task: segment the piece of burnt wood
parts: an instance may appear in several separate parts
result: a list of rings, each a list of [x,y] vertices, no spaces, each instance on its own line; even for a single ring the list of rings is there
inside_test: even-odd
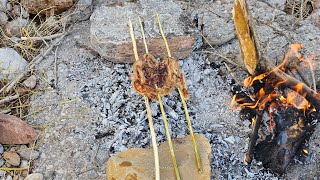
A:
[[[296,155],[300,154],[305,143],[307,143],[314,130],[316,123],[314,122],[319,121],[319,113],[312,112],[306,117],[301,110],[299,110],[293,107],[285,108],[287,107],[282,107],[272,114],[273,120],[276,124],[274,131],[274,133],[266,137],[264,141],[259,142],[255,148],[255,159],[262,162],[265,167],[280,175],[284,173],[288,166]]]
[[[258,138],[258,133],[260,126],[262,118],[263,111],[258,111],[256,117],[255,123],[254,125],[253,132],[251,134],[249,143],[247,153],[246,151],[245,158],[245,163],[246,161],[249,165],[252,162],[254,149]]]
[[[295,91],[302,96],[306,98],[311,105],[313,105],[318,112],[320,111],[320,94],[313,90],[309,87],[302,83],[300,81],[293,77],[278,69],[267,60],[269,59],[266,59],[268,69],[271,70],[273,70],[273,74],[279,78],[280,80],[284,81],[284,85],[285,85],[289,88]],[[297,87],[299,87],[299,90],[297,90]]]

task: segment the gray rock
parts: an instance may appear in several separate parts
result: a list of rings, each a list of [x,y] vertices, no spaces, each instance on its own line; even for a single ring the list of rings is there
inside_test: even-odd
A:
[[[211,13],[208,12],[204,13],[202,17],[198,17],[203,20],[202,24],[204,24],[204,28],[203,31],[204,35],[211,45],[220,45],[230,41],[235,38],[235,33],[234,26],[232,22],[226,22],[226,20],[217,16],[213,16]],[[225,12],[221,12],[219,13],[223,13]],[[218,5],[213,5],[216,6]]]
[[[282,0],[261,0],[264,2],[268,4],[268,5],[281,10],[284,10],[285,4],[286,1]]]
[[[0,12],[0,25],[4,25],[8,22],[8,18],[6,14],[7,13],[5,13],[1,11]]]
[[[28,18],[29,16],[29,14],[22,6],[21,10],[21,14],[23,18]]]
[[[24,81],[23,84],[27,87],[31,89],[35,88],[36,84],[36,81],[37,79],[35,75],[33,75],[31,76]]]
[[[232,144],[236,143],[235,142],[235,138],[233,136],[229,136],[229,137],[224,139],[224,141],[226,141]]]
[[[4,165],[5,163],[5,161],[2,157],[0,160],[0,167]]]
[[[315,25],[316,26],[319,28],[320,28],[320,9],[316,9],[318,10],[315,10],[311,16],[310,15],[311,20]]]
[[[12,176],[8,175],[6,178],[6,180],[12,180],[13,179]]]
[[[8,0],[0,0],[0,11],[5,11],[6,10],[6,6],[8,2]]]
[[[25,160],[21,160],[20,165],[21,168],[28,167],[29,165],[29,161]]]
[[[169,112],[168,113],[170,116],[171,117],[175,120],[178,120],[179,116],[174,110],[170,108]]]
[[[13,13],[18,17],[28,18],[29,17],[29,13],[21,6],[19,5],[15,5],[13,8]]]
[[[6,6],[7,10],[8,11],[12,11],[13,8],[11,4],[9,3],[8,2]]]
[[[40,154],[38,151],[29,149],[27,150],[26,150],[19,152],[19,153],[21,157],[22,158],[28,160],[34,160],[38,158]]]
[[[13,75],[16,73],[23,71],[28,64],[28,62],[17,53],[14,49],[10,48],[0,48],[0,79],[4,78],[8,78],[10,79],[15,76]]]
[[[12,37],[10,36],[21,36],[21,28],[27,25],[28,24],[28,20],[26,19],[20,18],[16,18],[18,19],[15,19],[11,21],[6,24],[4,30],[5,28],[5,32],[8,36]]]
[[[43,175],[39,173],[31,173],[33,174],[29,174],[25,179],[26,180],[43,180]]]
[[[6,173],[6,171],[0,170],[0,177],[4,177]]]
[[[173,56],[179,57],[189,55],[194,42],[194,38],[188,35],[185,35],[185,29],[186,29],[180,19],[182,15],[182,10],[180,6],[171,1],[151,1],[143,0],[136,3],[126,3],[122,6],[102,6],[97,8],[90,17],[91,24],[90,31],[91,45],[100,55],[107,59],[117,63],[133,63],[133,59],[132,44],[128,27],[128,18],[131,18],[135,30],[135,35],[136,39],[141,38],[137,16],[140,15],[144,22],[146,34],[148,42],[149,50],[154,56],[165,56],[166,52],[163,49],[163,41],[159,32],[155,12],[159,13],[163,26],[165,34],[172,34],[168,39]],[[138,50],[141,55],[144,52],[142,44],[139,40],[138,45]]]
[[[4,148],[0,143],[0,153],[1,155],[4,151]]]
[[[74,12],[71,17],[74,22],[82,21],[87,20],[89,19],[92,13],[92,0],[80,0],[75,4],[75,8]]]

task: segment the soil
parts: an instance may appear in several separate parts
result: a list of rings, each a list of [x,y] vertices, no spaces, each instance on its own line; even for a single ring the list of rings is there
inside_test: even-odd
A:
[[[131,85],[129,75],[132,71],[132,64],[116,64],[100,57],[89,45],[90,19],[73,24],[70,33],[58,47],[56,57],[54,53],[46,57],[37,67],[37,71],[39,82],[39,93],[32,97],[31,106],[27,122],[33,125],[48,126],[42,132],[37,148],[41,153],[40,158],[34,162],[34,167],[32,171],[42,173],[46,179],[105,179],[105,165],[109,157],[128,148],[137,147],[149,147],[151,143],[143,98],[135,92]],[[247,147],[248,139],[251,129],[246,121],[240,120],[239,111],[232,111],[230,104],[232,97],[231,88],[234,83],[220,56],[202,52],[206,49],[201,48],[195,50],[187,58],[178,60],[185,75],[188,89],[191,98],[187,102],[195,133],[204,134],[212,146],[211,166],[212,170],[212,179],[320,179],[320,129],[318,125],[310,140],[309,155],[305,162],[295,161],[289,167],[286,174],[280,177],[263,168],[261,163],[255,161],[250,165],[244,165],[243,160]],[[309,19],[299,20],[272,6],[273,1],[266,3],[262,1],[249,1],[249,8],[253,13],[253,17],[258,20],[257,29],[262,45],[266,50],[269,58],[279,62],[290,45],[290,40],[286,36],[291,37],[294,42],[302,42],[305,46],[306,54],[314,53],[319,55],[320,29]],[[231,12],[234,1],[199,1],[190,3],[183,1],[174,1],[185,8],[186,24],[197,14],[202,17],[205,27],[205,33],[210,33],[219,40],[234,31]],[[173,138],[183,137],[189,134],[178,92],[174,91],[171,95],[163,97],[163,103],[168,116],[171,132]],[[235,38],[221,46],[214,46],[215,50],[208,48],[207,51],[218,52],[227,57],[237,59],[240,53],[237,40]],[[158,103],[153,101],[151,105],[158,142],[163,142],[166,138]],[[234,72],[240,82],[247,76],[240,68],[233,68]],[[55,57],[57,61],[57,72],[54,71]],[[98,1],[94,3],[94,8],[103,3]],[[55,74],[57,74],[57,86],[55,87]],[[318,83],[320,77],[316,75]],[[276,29],[284,34],[278,33]]]

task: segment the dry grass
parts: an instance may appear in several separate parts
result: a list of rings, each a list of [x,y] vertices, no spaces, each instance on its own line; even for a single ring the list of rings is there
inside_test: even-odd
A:
[[[24,58],[29,62],[33,60],[36,56],[40,54],[40,49],[44,46],[49,46],[49,41],[50,41],[62,35],[65,31],[67,20],[66,16],[59,15],[46,17],[40,15],[41,11],[30,20],[29,20],[28,24],[20,28],[20,34],[13,36],[9,35],[6,31],[4,27],[0,27],[0,48],[5,47],[13,48]],[[17,117],[21,118],[27,116],[30,99],[30,96],[35,93],[35,92],[18,82],[13,89],[8,92],[0,92],[0,101],[10,96],[19,95],[19,98],[2,104],[0,104],[0,113],[8,113]],[[0,82],[0,90],[10,82],[6,79],[2,79]],[[7,13],[10,19],[14,19],[18,18],[8,12]],[[26,79],[26,77],[30,76],[31,72],[28,72],[24,78],[19,81],[22,82]],[[42,10],[46,11],[47,9]]]
[[[28,61],[30,61],[40,53],[40,50],[43,45],[48,45],[48,41],[49,41],[55,38],[60,34],[65,31],[66,23],[68,18],[61,16],[56,16],[44,17],[37,15],[32,19],[31,19],[27,25],[22,27],[19,35],[10,37],[5,31],[5,30],[0,28],[0,47],[9,47],[14,49],[23,57]]]
[[[0,109],[1,109],[0,113],[4,113],[13,115],[17,117],[21,118],[28,114],[28,109],[30,105],[30,96],[36,92],[32,90],[21,83],[18,83],[15,88],[8,92],[4,92],[0,93],[0,100],[10,96],[19,95],[19,97],[18,98],[2,104],[0,104]],[[8,84],[8,80],[4,79],[0,81],[0,88],[2,88],[7,82]]]
[[[285,11],[289,14],[294,16],[300,19],[303,19],[309,16],[312,12],[314,8],[313,5],[313,1],[311,0],[286,0],[285,9]]]

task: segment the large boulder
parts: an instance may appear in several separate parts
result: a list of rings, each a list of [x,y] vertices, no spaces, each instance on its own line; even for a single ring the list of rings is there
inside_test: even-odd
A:
[[[182,22],[183,17],[182,13],[183,11],[180,6],[171,1],[152,1],[142,0],[135,3],[121,3],[121,5],[105,5],[97,8],[91,16],[90,21],[91,21],[90,34],[92,48],[97,51],[100,55],[108,60],[118,63],[132,63],[134,59],[132,48],[132,43],[129,32],[128,21],[129,17],[132,20],[135,32],[135,36],[138,41],[138,49],[140,57],[144,52],[144,47],[141,38],[141,34],[137,16],[140,16],[144,22],[145,29],[149,52],[155,56],[166,56],[167,54],[164,42],[159,31],[156,19],[156,12],[159,13],[165,33],[168,39],[169,46],[174,57],[179,58],[184,57],[190,54],[192,50],[192,46],[195,38],[188,33],[187,26],[188,22]]]

